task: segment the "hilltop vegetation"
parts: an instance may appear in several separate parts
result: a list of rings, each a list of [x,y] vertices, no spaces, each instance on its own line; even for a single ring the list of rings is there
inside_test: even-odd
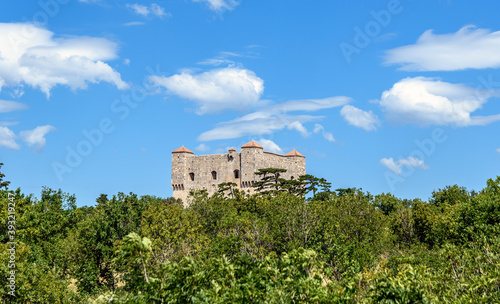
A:
[[[5,222],[0,227],[0,292],[3,303],[381,303],[500,303],[500,177],[488,180],[485,188],[476,193],[455,185],[434,191],[428,201],[400,199],[390,194],[373,195],[356,188],[330,190],[330,184],[325,180],[309,176],[293,181],[280,180],[276,170],[262,173],[262,183],[256,184],[265,193],[249,197],[231,184],[220,184],[220,192],[211,197],[202,191],[193,193],[191,206],[185,209],[179,200],[119,193],[110,197],[101,194],[93,207],[77,207],[75,196],[44,187],[40,200],[22,193],[21,189],[11,191],[0,173],[1,218]],[[9,258],[8,202],[15,201],[16,274],[16,297],[8,296]]]

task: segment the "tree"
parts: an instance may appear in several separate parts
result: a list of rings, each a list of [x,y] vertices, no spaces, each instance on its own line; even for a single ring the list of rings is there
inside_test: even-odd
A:
[[[469,201],[470,197],[469,193],[465,187],[459,187],[457,184],[452,186],[447,186],[443,189],[439,189],[438,191],[433,191],[432,196],[429,201],[429,203],[438,207],[442,206],[446,203],[450,205],[460,204],[461,203],[465,203]]]
[[[229,190],[229,195],[233,198],[235,197],[235,193],[237,185],[236,183],[230,182],[226,182],[218,184],[218,193],[223,196],[225,195],[225,192]]]
[[[257,191],[263,194],[267,194],[274,193],[280,191],[280,177],[281,173],[285,173],[287,171],[286,169],[272,168],[263,168],[265,169],[260,169],[254,174],[261,176],[261,180],[253,184]],[[273,188],[275,190],[269,190]]]
[[[279,178],[279,189],[280,189],[294,195],[303,196],[306,192],[306,190],[305,183],[299,179],[300,180],[289,180]]]
[[[196,255],[200,250],[203,245],[200,220],[199,219],[199,214],[190,208],[184,209],[181,202],[172,198],[168,198],[170,199],[154,201],[144,213],[142,219],[142,235],[149,238],[152,242],[152,261],[157,264],[164,263],[167,261],[178,260],[184,256]]]
[[[103,194],[96,200],[97,206],[91,209],[85,218],[77,226],[71,236],[69,244],[71,245],[72,250],[68,255],[73,262],[73,270],[72,274],[78,281],[78,287],[81,292],[86,293],[93,293],[100,289],[105,288],[114,290],[116,287],[111,261],[113,257],[113,246],[115,241],[121,240],[127,235],[133,232],[140,233],[141,229],[141,222],[144,212],[150,204],[159,198],[148,196],[144,196],[139,199],[136,194],[130,193],[128,196],[123,193],[119,193],[108,200],[107,195]]]
[[[146,265],[151,255],[152,249],[152,244],[150,239],[145,237],[141,238],[137,233],[133,232],[124,237],[122,241],[117,241],[115,245],[115,257],[112,261],[118,270],[124,271],[125,275],[125,280],[127,283],[126,289],[136,289],[142,286],[144,281],[148,285],[150,281]]]
[[[313,192],[313,198],[316,194],[316,192],[318,189],[320,182],[319,178],[316,177],[308,174],[307,174],[299,177],[299,180],[305,183],[305,189],[306,193]]]
[[[3,179],[5,176],[6,175],[1,172],[0,173],[0,191],[3,188],[7,189],[7,188],[10,183],[10,181],[3,181]],[[1,168],[4,164],[2,163],[0,163],[0,170]]]

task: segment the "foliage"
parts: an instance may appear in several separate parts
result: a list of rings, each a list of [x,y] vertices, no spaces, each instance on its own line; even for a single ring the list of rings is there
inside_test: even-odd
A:
[[[3,180],[5,176],[6,175],[0,172],[0,191],[3,188],[7,189],[7,188],[10,183],[9,181],[3,181]],[[1,171],[1,167],[5,164],[1,163],[0,163],[0,169]]]
[[[103,193],[92,207],[77,207],[75,197],[62,191],[43,188],[40,199],[22,193],[21,189],[9,190],[0,173],[0,214],[4,222],[0,227],[0,300],[6,303],[500,303],[500,177],[488,180],[484,189],[475,192],[456,185],[435,190],[428,201],[401,199],[387,193],[374,196],[357,188],[330,190],[330,184],[325,180],[307,174],[291,181],[280,178],[284,170],[268,168],[259,171],[262,179],[256,187],[262,191],[256,195],[248,195],[231,182],[221,184],[217,193],[210,197],[206,191],[193,191],[188,208],[179,200],[119,193],[109,198]],[[16,297],[9,296],[9,262],[12,257],[11,230],[15,226],[15,265]]]

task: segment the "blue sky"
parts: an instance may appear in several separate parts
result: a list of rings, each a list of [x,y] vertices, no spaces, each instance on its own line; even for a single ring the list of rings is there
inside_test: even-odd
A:
[[[142,195],[171,196],[170,177],[171,151],[183,145],[199,154],[223,153],[254,139],[271,152],[286,153],[295,148],[306,156],[307,173],[330,180],[334,188],[359,187],[374,194],[390,192],[400,197],[427,199],[435,189],[455,184],[478,190],[500,171],[500,72],[500,23],[498,19],[499,3],[495,1],[395,1],[317,1],[199,0],[140,1],[88,0],[43,0],[39,1],[3,1],[0,10],[0,161],[11,186],[39,196],[42,185],[76,194],[79,205],[92,205],[101,193],[133,192]]]

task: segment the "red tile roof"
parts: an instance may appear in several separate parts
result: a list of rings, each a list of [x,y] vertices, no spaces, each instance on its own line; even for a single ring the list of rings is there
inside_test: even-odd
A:
[[[174,153],[189,153],[194,154],[194,152],[188,149],[183,146],[182,147],[177,149],[171,152]]]
[[[230,151],[234,152],[237,151],[233,148],[231,148],[227,151],[232,152]]]
[[[247,143],[240,147],[243,148],[259,148],[263,149],[263,146],[262,146],[258,144],[254,141],[252,139],[252,141]]]
[[[295,156],[306,157],[300,153],[294,149],[294,150],[285,155],[286,156]]]

